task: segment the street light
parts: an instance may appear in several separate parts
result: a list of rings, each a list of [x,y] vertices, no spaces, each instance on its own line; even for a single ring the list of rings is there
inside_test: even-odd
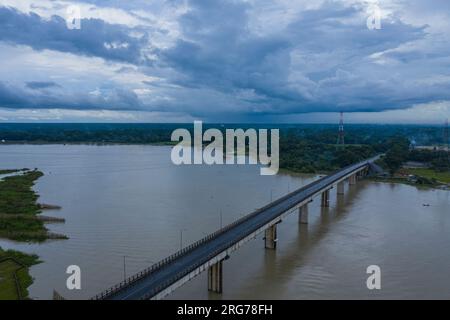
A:
[[[126,257],[124,254],[123,259],[123,267],[124,281],[126,280]]]
[[[183,245],[183,231],[186,231],[186,229],[180,229],[180,250],[182,249]]]

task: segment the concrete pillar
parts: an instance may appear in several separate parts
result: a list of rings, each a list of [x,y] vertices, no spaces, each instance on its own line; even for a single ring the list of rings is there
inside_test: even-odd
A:
[[[344,181],[342,181],[338,183],[337,186],[337,195],[344,195]]]
[[[308,222],[308,205],[307,203],[305,204],[299,208],[299,222],[302,224],[307,224]]]
[[[350,176],[349,179],[349,185],[355,185],[356,183],[356,178],[355,174],[354,174]]]
[[[272,225],[272,226],[265,230],[265,248],[270,249],[276,249],[277,235],[277,231],[276,224]]]
[[[321,199],[321,206],[324,207],[329,207],[329,190],[324,190],[326,191],[322,192]]]
[[[359,171],[357,175],[357,180],[359,180],[363,179],[364,175],[364,170],[360,171]]]
[[[221,260],[208,268],[208,290],[214,292],[218,293],[222,293],[223,285],[223,280],[222,263],[223,261]]]

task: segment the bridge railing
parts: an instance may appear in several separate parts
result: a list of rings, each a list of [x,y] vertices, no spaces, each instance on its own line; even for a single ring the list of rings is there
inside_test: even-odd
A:
[[[205,263],[207,261],[213,258],[222,252],[228,247],[232,246],[234,242],[230,241],[230,242],[216,249],[205,257],[205,258],[200,260],[195,263],[189,268],[181,271],[169,279],[165,281],[143,296],[140,300],[146,300],[150,299],[157,294],[178,280],[182,278]]]
[[[90,299],[97,300],[107,299],[123,289],[148,276],[158,270],[190,252],[202,245],[214,239],[238,225],[253,217],[263,211],[280,203],[296,194],[301,192],[319,183],[328,177],[336,174],[354,166],[363,166],[369,163],[371,159],[355,164],[353,164],[337,170],[328,176],[323,177],[284,196],[266,205],[239,219],[195,242],[185,247],[173,254],[163,259],[149,267],[131,276],[130,277],[98,294]],[[177,280],[179,273],[177,275],[164,283],[164,285],[158,286],[163,288],[157,291],[153,290],[152,296]],[[183,271],[181,277],[182,277],[197,268],[197,264],[202,265],[204,260],[203,259],[184,272]],[[222,247],[214,251],[213,254],[208,255],[207,261],[226,249]],[[235,243],[232,243],[226,246],[230,247]],[[145,296],[148,298],[149,294]],[[245,234],[242,238],[245,238]]]
[[[181,271],[172,277],[168,279],[153,289],[142,297],[141,300],[146,300],[150,299],[160,292],[188,274],[201,266],[208,261],[215,257],[246,237],[248,235],[243,234],[236,240],[231,241],[217,248],[212,252],[203,258],[197,261],[188,268]],[[239,224],[248,219],[252,216],[269,207],[288,198],[294,194],[302,191],[306,189],[306,187],[309,188],[313,185],[320,183],[326,176],[311,183],[306,186],[302,187],[291,193],[271,203],[271,204],[257,210],[246,216],[242,218],[237,220],[224,228],[210,235],[213,235],[222,231],[227,231],[223,229],[230,229],[237,224]],[[264,220],[256,225],[256,229],[263,227],[266,223]],[[346,168],[339,170],[340,171]]]
[[[97,300],[101,300],[106,299],[128,286],[147,276],[190,252],[196,248],[214,239],[238,225],[244,222],[268,208],[281,202],[287,198],[291,197],[294,194],[300,192],[314,184],[319,183],[323,177],[286,195],[278,199],[263,207],[257,209],[251,213],[240,218],[220,229],[193,243],[185,247],[173,254],[163,259],[149,267],[137,273],[132,276],[98,294],[90,299]]]

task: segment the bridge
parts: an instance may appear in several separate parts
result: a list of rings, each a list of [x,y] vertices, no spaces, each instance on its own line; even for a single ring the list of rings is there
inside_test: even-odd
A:
[[[231,253],[260,234],[264,233],[265,248],[270,249],[276,249],[277,239],[277,225],[289,214],[297,210],[299,214],[299,223],[308,223],[308,204],[317,196],[321,196],[321,207],[329,207],[330,190],[336,187],[338,197],[344,194],[344,184],[348,181],[349,185],[355,185],[357,180],[368,174],[370,168],[374,166],[373,162],[380,157],[379,156],[348,166],[298,189],[247,215],[227,226],[188,246],[144,270],[126,279],[120,283],[91,298],[97,300],[126,300],[149,299],[161,299],[169,294],[204,271],[208,271],[208,290],[219,293],[223,290],[223,270],[224,261],[228,259]]]

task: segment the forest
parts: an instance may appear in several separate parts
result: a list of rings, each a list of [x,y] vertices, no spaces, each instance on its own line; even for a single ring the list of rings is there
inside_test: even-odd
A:
[[[265,128],[269,129],[276,128],[280,129],[280,168],[292,171],[308,173],[331,171],[380,153],[387,153],[383,164],[392,172],[396,171],[404,161],[413,160],[431,161],[435,167],[446,168],[446,162],[432,152],[408,151],[416,145],[445,145],[441,126],[410,125],[374,125],[350,124],[345,126],[345,145],[337,145],[338,126],[334,124],[222,124],[212,123],[203,125],[204,129],[217,128],[223,131],[228,128],[232,129]],[[173,144],[170,140],[171,132],[179,127],[193,130],[193,124],[170,123],[166,124],[111,124],[105,123],[61,124],[57,123],[31,124],[6,124],[0,124],[0,142],[4,144],[25,143],[43,144],[48,143],[61,143],[74,144],[78,143],[97,144]]]

